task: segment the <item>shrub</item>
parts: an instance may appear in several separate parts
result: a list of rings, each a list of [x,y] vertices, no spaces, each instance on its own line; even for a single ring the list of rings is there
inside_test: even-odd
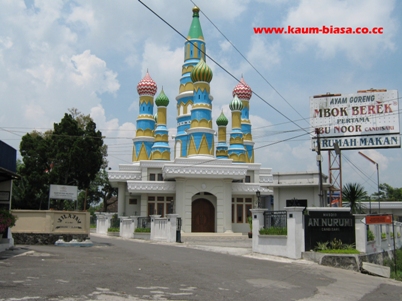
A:
[[[324,253],[341,254],[357,254],[361,253],[359,251],[355,249],[355,244],[343,244],[341,240],[339,239],[334,238],[331,242],[317,242],[317,245],[314,250],[318,252]]]
[[[371,241],[375,240],[375,237],[373,233],[370,229],[368,229],[367,234],[367,241]]]
[[[0,210],[0,233],[3,233],[7,228],[15,226],[15,223],[17,219],[17,217],[13,215],[10,211],[6,210]]]
[[[259,233],[262,235],[287,235],[287,228],[285,227],[272,227],[268,228],[264,228],[260,229]]]
[[[381,239],[384,239],[382,240],[386,239],[386,233],[381,233]]]
[[[151,229],[149,228],[136,228],[134,232],[141,233],[150,233],[151,231]]]
[[[109,229],[108,227],[108,232],[120,232],[120,228],[114,227],[110,227]]]

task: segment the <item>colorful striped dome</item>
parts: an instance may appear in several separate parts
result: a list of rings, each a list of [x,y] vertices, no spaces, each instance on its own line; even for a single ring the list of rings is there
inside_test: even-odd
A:
[[[228,122],[228,120],[224,114],[223,115],[223,110],[218,118],[217,117],[216,124],[219,126],[227,126]]]
[[[233,96],[237,95],[239,99],[241,99],[250,100],[250,99],[252,95],[252,91],[249,85],[244,81],[243,76],[240,81],[233,90],[232,94]]]
[[[167,107],[169,103],[169,100],[165,93],[164,94],[163,87],[160,93],[155,100],[155,104],[159,107],[159,106],[163,106]]]
[[[211,68],[207,65],[203,59],[201,57],[201,59],[191,72],[191,79],[193,82],[197,82],[201,81],[210,83],[212,79],[213,75]]]
[[[157,90],[157,86],[153,79],[150,76],[148,72],[147,72],[143,79],[138,83],[137,87],[137,91],[139,95],[150,95],[154,96],[156,94]]]
[[[238,95],[235,95],[232,101],[229,105],[229,107],[231,110],[232,111],[241,111],[243,108],[244,107],[242,101],[236,96]]]

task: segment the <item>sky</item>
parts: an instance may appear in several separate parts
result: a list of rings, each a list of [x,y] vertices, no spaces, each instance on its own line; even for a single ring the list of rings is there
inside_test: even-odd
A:
[[[85,115],[90,114],[108,144],[109,166],[116,170],[119,164],[131,164],[132,140],[135,135],[139,99],[136,87],[147,71],[157,84],[159,93],[162,87],[170,100],[167,125],[172,136],[176,130],[175,99],[179,91],[179,83],[184,56],[184,39],[161,19],[186,37],[192,20],[192,8],[195,4],[201,8],[200,20],[207,47],[207,54],[220,65],[206,59],[214,74],[211,84],[214,121],[222,111],[230,119],[229,103],[232,99],[232,91],[242,75],[255,93],[250,101],[250,117],[255,145],[255,161],[276,173],[318,171],[316,153],[311,150],[309,97],[329,92],[347,94],[372,88],[402,91],[402,47],[401,30],[402,2],[394,0],[357,0],[353,1],[333,0],[188,0],[149,0],[144,2],[159,18],[137,0],[64,0],[0,0],[0,139],[18,150],[22,135],[35,130],[44,132],[60,121],[70,108],[76,108]],[[359,183],[370,193],[377,191],[377,168],[355,150],[344,150],[342,154],[342,167],[343,183]],[[402,187],[402,162],[401,149],[370,149],[361,151],[378,164],[380,183],[386,183],[394,187]],[[281,34],[254,34],[254,27],[331,27],[383,27],[383,34],[352,35],[332,34],[289,35]],[[328,175],[328,152],[323,152],[323,172]]]

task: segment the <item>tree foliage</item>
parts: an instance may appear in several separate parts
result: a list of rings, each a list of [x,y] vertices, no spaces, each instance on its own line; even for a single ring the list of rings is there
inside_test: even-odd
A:
[[[102,133],[96,129],[96,125],[90,117],[80,114],[76,109],[72,109],[75,115],[75,119],[72,114],[65,114],[60,123],[55,123],[53,131],[49,131],[45,133],[34,132],[24,135],[20,144],[20,152],[23,159],[18,166],[18,172],[21,176],[20,180],[15,181],[13,193],[13,209],[43,209],[47,208],[50,184],[78,186],[79,190],[87,190],[101,168],[107,162],[104,158],[107,154],[107,150],[103,143]],[[61,201],[57,201],[53,207],[59,209],[64,209]]]
[[[357,183],[348,183],[343,186],[342,191],[342,200],[347,203],[351,209],[351,213],[353,214],[362,213],[364,212],[364,207],[362,203],[361,202],[367,199],[367,193],[364,189],[363,186]]]
[[[379,197],[381,201],[402,201],[402,188],[394,188],[388,184],[384,183],[379,185],[379,189],[380,193]]]

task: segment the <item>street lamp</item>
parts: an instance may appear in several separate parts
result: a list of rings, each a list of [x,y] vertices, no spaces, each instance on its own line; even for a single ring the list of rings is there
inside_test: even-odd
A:
[[[380,201],[379,182],[379,167],[378,163],[373,160],[361,152],[359,151],[358,153],[368,160],[372,163],[376,165],[377,175],[377,181],[378,203],[378,213],[380,213]],[[370,201],[370,214],[371,212],[371,199]]]
[[[261,204],[260,199],[261,193],[258,189],[256,192],[257,199],[258,201],[257,205],[258,207],[256,208],[261,208]]]

